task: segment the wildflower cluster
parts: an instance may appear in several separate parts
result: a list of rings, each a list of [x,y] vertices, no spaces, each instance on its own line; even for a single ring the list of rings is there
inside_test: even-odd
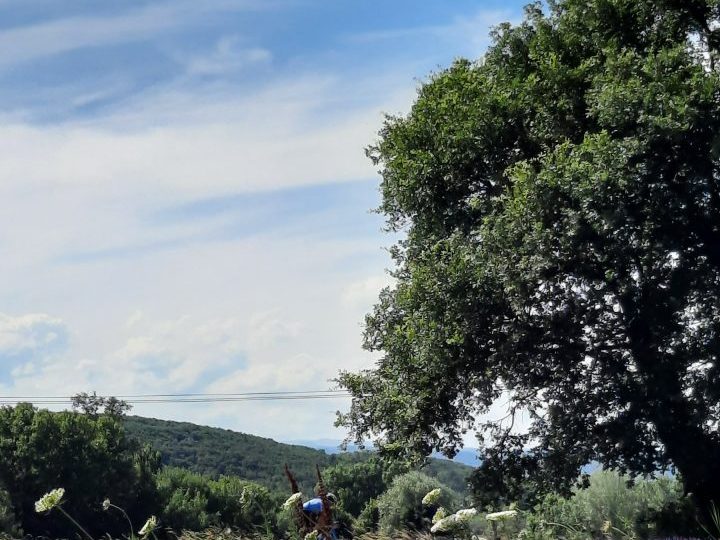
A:
[[[477,510],[473,508],[459,510],[454,514],[442,518],[436,521],[433,518],[434,524],[431,528],[431,533],[437,534],[440,533],[445,533],[453,531],[467,524],[471,519],[477,515]]]
[[[504,521],[513,518],[517,516],[517,510],[508,510],[487,514],[486,517],[486,521]]]
[[[48,512],[62,504],[65,492],[64,488],[57,488],[47,493],[35,503],[35,509],[37,513]]]
[[[425,495],[422,500],[422,504],[425,506],[430,506],[438,503],[441,497],[442,493],[440,487],[432,490]]]
[[[298,492],[293,494],[283,503],[282,507],[285,509],[289,509],[295,507],[299,502],[302,498],[302,494]]]
[[[469,521],[477,515],[477,510],[473,508],[464,509],[458,510],[455,514],[457,521],[461,523],[465,523]]]
[[[148,536],[156,530],[157,526],[157,519],[155,516],[151,516],[140,530],[139,533],[142,536]]]
[[[432,519],[432,523],[434,524],[448,516],[447,510],[443,507],[440,507],[435,513]]]

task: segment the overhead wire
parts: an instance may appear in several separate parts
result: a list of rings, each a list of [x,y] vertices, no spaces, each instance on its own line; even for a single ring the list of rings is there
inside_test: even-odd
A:
[[[226,393],[177,393],[155,394],[121,394],[113,396],[132,405],[137,404],[172,403],[205,403],[228,402],[263,401],[305,400],[324,399],[334,399],[351,397],[351,394],[344,390],[310,390],[306,391],[282,391],[260,392]],[[38,405],[71,404],[75,396],[32,396],[25,395],[21,396],[0,396],[0,405],[11,405],[23,402],[27,402]]]

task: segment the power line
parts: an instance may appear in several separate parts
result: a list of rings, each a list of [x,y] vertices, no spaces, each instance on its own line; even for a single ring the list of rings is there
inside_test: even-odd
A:
[[[335,399],[351,397],[351,394],[344,390],[314,390],[310,391],[286,391],[231,393],[206,393],[144,394],[120,395],[114,396],[132,405],[139,404],[172,403],[211,403],[261,401],[312,400],[321,399]],[[11,405],[23,402],[28,402],[38,405],[66,405],[72,403],[72,396],[0,396],[0,405]]]
[[[306,390],[304,391],[279,391],[257,392],[221,393],[178,393],[156,394],[112,394],[113,397],[125,399],[144,398],[170,398],[193,397],[205,398],[226,397],[280,396],[287,395],[298,396],[302,395],[337,394],[348,394],[347,390]],[[68,400],[76,396],[59,395],[47,396],[4,396],[0,395],[0,400],[8,399],[12,400],[21,399],[63,399]],[[96,397],[110,397],[99,394]]]

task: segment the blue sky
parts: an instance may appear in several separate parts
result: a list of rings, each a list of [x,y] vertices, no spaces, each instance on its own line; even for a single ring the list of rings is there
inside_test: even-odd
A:
[[[370,367],[374,357],[361,349],[361,322],[381,287],[388,284],[386,248],[393,240],[381,232],[382,217],[369,212],[378,202],[378,176],[362,150],[374,140],[384,113],[402,114],[410,108],[418,82],[458,57],[478,58],[487,45],[491,25],[520,18],[522,1],[417,1],[205,0],[99,2],[6,0],[0,4],[0,245],[0,395],[64,395],[93,390],[104,394],[304,390],[325,388],[339,370]],[[151,405],[136,408],[138,414],[200,422],[287,440],[342,436],[332,426],[335,410],[348,404],[341,400],[307,404]]]

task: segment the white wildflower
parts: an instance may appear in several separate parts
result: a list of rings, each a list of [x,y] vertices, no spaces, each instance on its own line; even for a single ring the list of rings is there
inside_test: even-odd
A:
[[[441,520],[442,519],[448,516],[447,510],[443,507],[440,507],[435,513],[432,519],[432,523],[434,524]]]
[[[143,536],[147,536],[154,532],[157,527],[157,519],[155,516],[151,516],[146,522],[142,528],[140,529],[139,534]]]
[[[457,520],[455,515],[453,514],[438,521],[432,526],[430,530],[433,534],[449,532],[455,529],[457,525]]]
[[[305,535],[304,540],[318,540],[319,534],[317,530],[314,530],[309,533]]]
[[[486,520],[491,521],[502,521],[507,520],[513,518],[517,516],[517,510],[508,510],[487,514],[486,516]]]
[[[452,515],[441,519],[434,524],[431,528],[431,533],[441,533],[448,532],[455,528],[455,519],[454,515]]]
[[[293,494],[284,502],[282,506],[284,509],[288,509],[296,506],[302,498],[302,494],[298,492]]]
[[[470,520],[477,515],[477,510],[473,508],[469,508],[467,509],[463,509],[459,510],[455,513],[456,519],[459,523],[464,523]]]
[[[111,506],[111,502],[108,497],[103,501],[102,506],[102,507],[104,511],[108,511],[109,510]]]
[[[422,504],[428,506],[438,503],[441,496],[441,488],[437,488],[432,490],[425,495],[422,500]]]
[[[35,509],[37,513],[48,512],[54,508],[62,504],[65,491],[64,488],[57,488],[47,493],[35,503]]]

